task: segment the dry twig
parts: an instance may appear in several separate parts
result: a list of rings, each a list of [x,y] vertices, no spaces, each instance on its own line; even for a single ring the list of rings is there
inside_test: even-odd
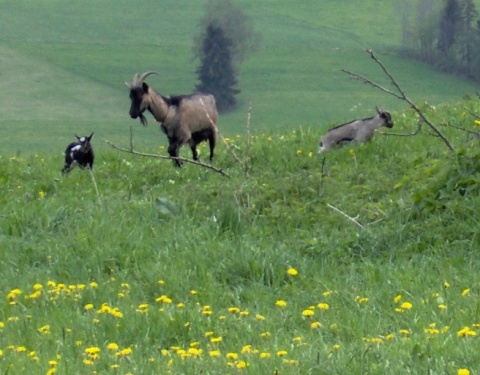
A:
[[[355,219],[357,218],[354,218],[348,215],[342,211],[335,207],[330,204],[327,203],[327,205],[330,209],[331,208],[345,217],[350,221],[357,225],[358,226],[363,229],[365,229],[366,228]]]
[[[396,93],[380,85],[361,75],[342,69],[342,71],[352,76],[356,79],[361,81],[381,90],[382,91],[399,99],[406,101],[409,105],[419,116],[424,123],[425,123],[433,130],[434,134],[441,138],[443,141],[451,151],[455,151],[454,147],[438,128],[431,122],[427,118],[419,108],[407,97],[405,93],[396,81],[383,64],[374,54],[372,50],[366,50],[365,52],[369,54],[374,61],[380,66],[383,71],[387,76],[395,87],[399,93]]]
[[[238,163],[241,165],[243,170],[244,170],[245,172],[246,168],[244,164],[238,157],[230,146],[226,141],[219,131],[218,128],[211,118],[206,109],[202,99],[200,97],[200,101],[204,109],[206,115],[210,122],[215,128],[217,132],[217,133],[222,140],[227,149]]]
[[[161,155],[144,153],[134,151],[122,148],[106,140],[105,143],[109,144],[111,147],[120,151],[140,156],[154,158],[162,159],[179,160],[185,162],[203,167],[214,171],[230,179],[230,176],[222,170],[214,167],[211,165],[203,163],[189,159],[178,157],[165,156]]]

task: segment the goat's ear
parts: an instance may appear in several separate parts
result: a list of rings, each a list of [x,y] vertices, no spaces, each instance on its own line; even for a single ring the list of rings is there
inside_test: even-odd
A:
[[[88,139],[91,140],[94,134],[94,132],[92,132],[90,136],[89,135]]]
[[[377,105],[376,108],[377,114],[381,114],[381,112],[379,108],[378,107]]]
[[[129,83],[125,82],[124,83],[128,89],[131,89],[132,87]]]
[[[144,92],[148,92],[149,87],[147,83],[143,82],[142,85],[142,89],[143,87]]]

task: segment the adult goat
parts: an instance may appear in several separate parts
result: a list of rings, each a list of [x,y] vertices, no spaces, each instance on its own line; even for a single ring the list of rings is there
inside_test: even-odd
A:
[[[68,173],[78,164],[82,169],[87,168],[92,169],[94,160],[94,154],[91,142],[94,133],[92,132],[90,136],[79,136],[75,135],[77,142],[70,143],[67,147],[65,151],[65,163],[63,169],[61,170],[62,174]]]
[[[142,112],[148,110],[161,125],[162,131],[167,135],[169,142],[168,153],[180,167],[182,163],[178,158],[180,148],[187,142],[190,146],[194,160],[198,160],[197,144],[209,140],[210,152],[210,160],[213,159],[216,142],[217,130],[216,126],[218,115],[215,99],[213,95],[201,93],[194,93],[187,95],[173,96],[169,97],[161,95],[148,86],[144,81],[147,76],[158,73],[151,71],[141,74],[135,74],[131,84],[124,82],[130,91],[131,106],[129,114],[133,119],[140,118],[141,123],[146,127],[147,121]]]
[[[373,117],[365,119],[359,119],[331,128],[322,138],[319,145],[319,153],[341,146],[346,143],[353,142],[367,142],[373,137],[375,130],[383,126],[390,128],[394,127],[390,113],[381,111],[377,108],[377,115]]]

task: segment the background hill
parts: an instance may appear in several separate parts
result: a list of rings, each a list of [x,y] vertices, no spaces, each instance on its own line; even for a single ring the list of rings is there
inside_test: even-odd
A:
[[[15,2],[1,1],[0,26],[0,133],[4,142],[3,153],[41,151],[52,147],[61,148],[72,139],[72,134],[96,131],[96,141],[107,138],[118,143],[126,138],[132,124],[139,147],[153,148],[166,142],[153,122],[147,130],[128,117],[129,99],[123,82],[131,80],[134,73],[152,70],[160,71],[160,76],[150,77],[148,83],[165,95],[191,92],[196,82],[195,71],[199,61],[192,61],[191,47],[198,21],[203,14],[203,2],[139,1],[133,5],[128,1],[41,1],[22,0]],[[304,1],[300,4],[290,1],[243,1],[242,6],[251,17],[263,39],[260,49],[241,66],[239,108],[235,111],[220,117],[220,128],[225,135],[233,135],[243,131],[248,107],[252,103],[252,129],[257,132],[275,132],[302,126],[317,128],[316,138],[329,125],[356,117],[369,117],[377,105],[392,110],[404,108],[404,104],[350,79],[339,70],[343,68],[384,81],[378,68],[362,50],[372,48],[393,73],[412,99],[436,104],[477,92],[478,85],[436,72],[418,63],[401,59],[396,53],[400,32],[395,3],[376,0],[363,1],[361,6],[352,1]]]

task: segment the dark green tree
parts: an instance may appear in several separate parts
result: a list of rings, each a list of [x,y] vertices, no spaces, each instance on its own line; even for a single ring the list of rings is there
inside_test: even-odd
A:
[[[439,27],[438,49],[440,53],[438,62],[440,67],[445,70],[450,72],[455,71],[456,62],[458,58],[454,46],[458,39],[462,24],[462,14],[460,5],[458,0],[446,0],[446,2],[441,15]]]
[[[478,55],[477,48],[479,39],[477,29],[476,31],[476,26],[478,18],[478,14],[473,0],[462,0],[461,4],[462,18],[461,31],[458,40],[458,46],[460,62],[463,74],[469,78],[473,78],[473,62],[478,59]]]
[[[213,24],[207,26],[201,45],[200,60],[200,65],[196,71],[197,77],[199,82],[196,86],[196,90],[214,95],[217,103],[218,110],[223,112],[232,109],[236,104],[236,100],[235,95],[241,92],[236,87],[237,81],[232,59],[232,41],[226,37],[222,27]]]

